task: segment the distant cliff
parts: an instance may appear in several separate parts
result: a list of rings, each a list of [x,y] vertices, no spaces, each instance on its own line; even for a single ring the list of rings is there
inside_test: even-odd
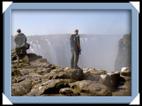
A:
[[[124,37],[120,39],[119,42],[118,52],[117,57],[115,63],[115,70],[121,71],[119,70],[123,67],[130,67],[130,63],[131,53],[130,55],[131,51],[130,52],[131,48],[131,38],[130,40],[131,36],[130,34],[127,34],[123,36]]]

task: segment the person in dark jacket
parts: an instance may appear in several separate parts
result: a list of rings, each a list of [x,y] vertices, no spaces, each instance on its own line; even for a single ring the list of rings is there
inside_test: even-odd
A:
[[[71,62],[71,67],[74,68],[78,68],[78,65],[77,65],[79,58],[80,53],[81,54],[80,40],[80,37],[78,33],[79,33],[79,31],[77,28],[75,31],[75,34],[72,34],[70,38],[70,42],[72,55]]]

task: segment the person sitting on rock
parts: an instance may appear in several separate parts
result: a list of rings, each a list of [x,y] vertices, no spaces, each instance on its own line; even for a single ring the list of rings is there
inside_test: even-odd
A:
[[[27,56],[27,54],[26,50],[29,49],[30,45],[30,44],[27,43],[27,36],[26,38],[25,34],[21,33],[21,29],[19,29],[17,30],[18,34],[15,36],[15,40],[16,48],[15,49],[18,61],[19,63],[19,60],[25,56],[26,54]]]

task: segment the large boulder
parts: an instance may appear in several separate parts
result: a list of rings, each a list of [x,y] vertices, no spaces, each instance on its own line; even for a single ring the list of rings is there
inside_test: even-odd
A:
[[[44,76],[44,78],[49,79],[68,79],[79,80],[83,79],[83,70],[79,69],[65,68],[66,69],[60,68],[56,68],[58,69],[54,69],[49,73]]]
[[[37,55],[33,53],[28,53],[29,61],[36,61],[34,60],[40,59],[43,57],[38,55]]]
[[[109,74],[101,74],[100,77],[100,83],[104,84],[105,85],[110,89],[112,90],[112,80]]]
[[[108,87],[95,81],[85,80],[81,80],[83,81],[79,81],[72,83],[69,84],[71,88],[72,88],[74,93],[76,94],[83,95],[88,96],[86,95],[91,96],[111,96],[112,94]]]
[[[128,34],[123,35],[123,36],[119,41],[118,47],[118,51],[117,56],[115,62],[115,71],[120,71],[122,67],[127,67],[128,66],[129,68],[130,64],[131,60],[130,61],[131,53],[130,55],[131,51],[131,34],[130,33]]]
[[[93,74],[89,72],[88,72],[84,74],[84,80],[89,80],[96,81],[100,81],[100,75]]]
[[[30,73],[28,77],[32,82],[32,86],[33,86],[37,84],[42,82],[42,75],[40,75],[36,73]]]
[[[105,74],[106,74],[106,71],[104,70],[97,70],[94,68],[90,68],[83,70],[84,74],[84,78],[82,79],[87,80],[98,81],[102,80],[101,79],[100,75]]]
[[[11,55],[12,61],[16,60],[17,58],[16,52],[15,49],[12,49],[11,51]]]
[[[28,79],[27,79],[23,81],[20,81],[22,82],[12,84],[12,96],[22,96],[28,93],[28,91],[29,93],[32,87],[32,81]]]
[[[33,96],[37,96],[44,95],[47,94],[45,95],[55,94],[59,94],[59,91],[61,88],[68,87],[70,86],[68,84],[74,81],[67,79],[69,80],[65,79],[55,79],[53,80],[48,80],[43,82],[39,84],[37,84],[34,86],[33,87],[31,91],[32,92],[30,92],[26,95]]]
[[[111,78],[112,88],[113,90],[117,89],[118,85],[119,87],[120,79],[120,72],[113,72],[113,74],[112,72],[110,76]]]
[[[48,63],[49,64],[46,59],[40,58],[38,59],[37,59],[33,61],[30,62],[31,66],[42,67],[48,67]]]
[[[131,76],[131,73],[129,67],[122,67],[120,73],[120,77],[124,78],[125,80],[129,80]]]
[[[83,72],[84,74],[89,73],[96,75],[106,74],[108,72],[105,70],[99,70],[101,69],[96,70],[95,68],[83,68]]]
[[[73,92],[75,91],[71,88],[67,87],[68,88],[61,88],[59,91],[60,94],[66,96],[79,96],[80,94],[76,92]]]
[[[122,67],[120,73],[120,78],[123,79],[123,84],[122,83],[119,87],[118,85],[118,89],[114,92],[113,93],[114,96],[130,96],[131,94],[131,73],[129,67]],[[121,82],[122,80],[118,81]]]
[[[29,76],[27,75],[23,75],[25,76],[12,76],[12,83],[18,83],[27,79],[29,79]]]
[[[14,68],[16,69],[12,69],[12,76],[21,76],[22,75],[20,71],[21,70]]]
[[[124,85],[119,86],[118,89],[113,92],[112,91],[113,96],[130,96],[131,94],[131,82],[132,81],[129,80],[125,81]]]

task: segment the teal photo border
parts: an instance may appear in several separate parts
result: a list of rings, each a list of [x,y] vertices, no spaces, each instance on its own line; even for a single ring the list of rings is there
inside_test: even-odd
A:
[[[139,19],[139,14],[137,10],[129,3],[12,3],[3,14],[4,16],[4,61],[3,84],[4,82],[3,89],[4,93],[10,101],[14,104],[25,104],[29,103],[34,104],[48,104],[54,103],[52,104],[63,103],[72,103],[78,104],[76,103],[82,104],[86,103],[93,104],[111,104],[117,104],[115,103],[123,104],[125,103],[130,104],[131,101],[136,97],[139,92],[138,90],[139,88],[138,73],[139,75],[138,62],[138,41],[139,29],[138,25]],[[113,10],[130,10],[131,12],[131,73],[132,77],[131,88],[131,96],[11,96],[11,33],[11,14],[13,10],[98,10],[96,9],[103,10],[108,10],[106,9]]]

